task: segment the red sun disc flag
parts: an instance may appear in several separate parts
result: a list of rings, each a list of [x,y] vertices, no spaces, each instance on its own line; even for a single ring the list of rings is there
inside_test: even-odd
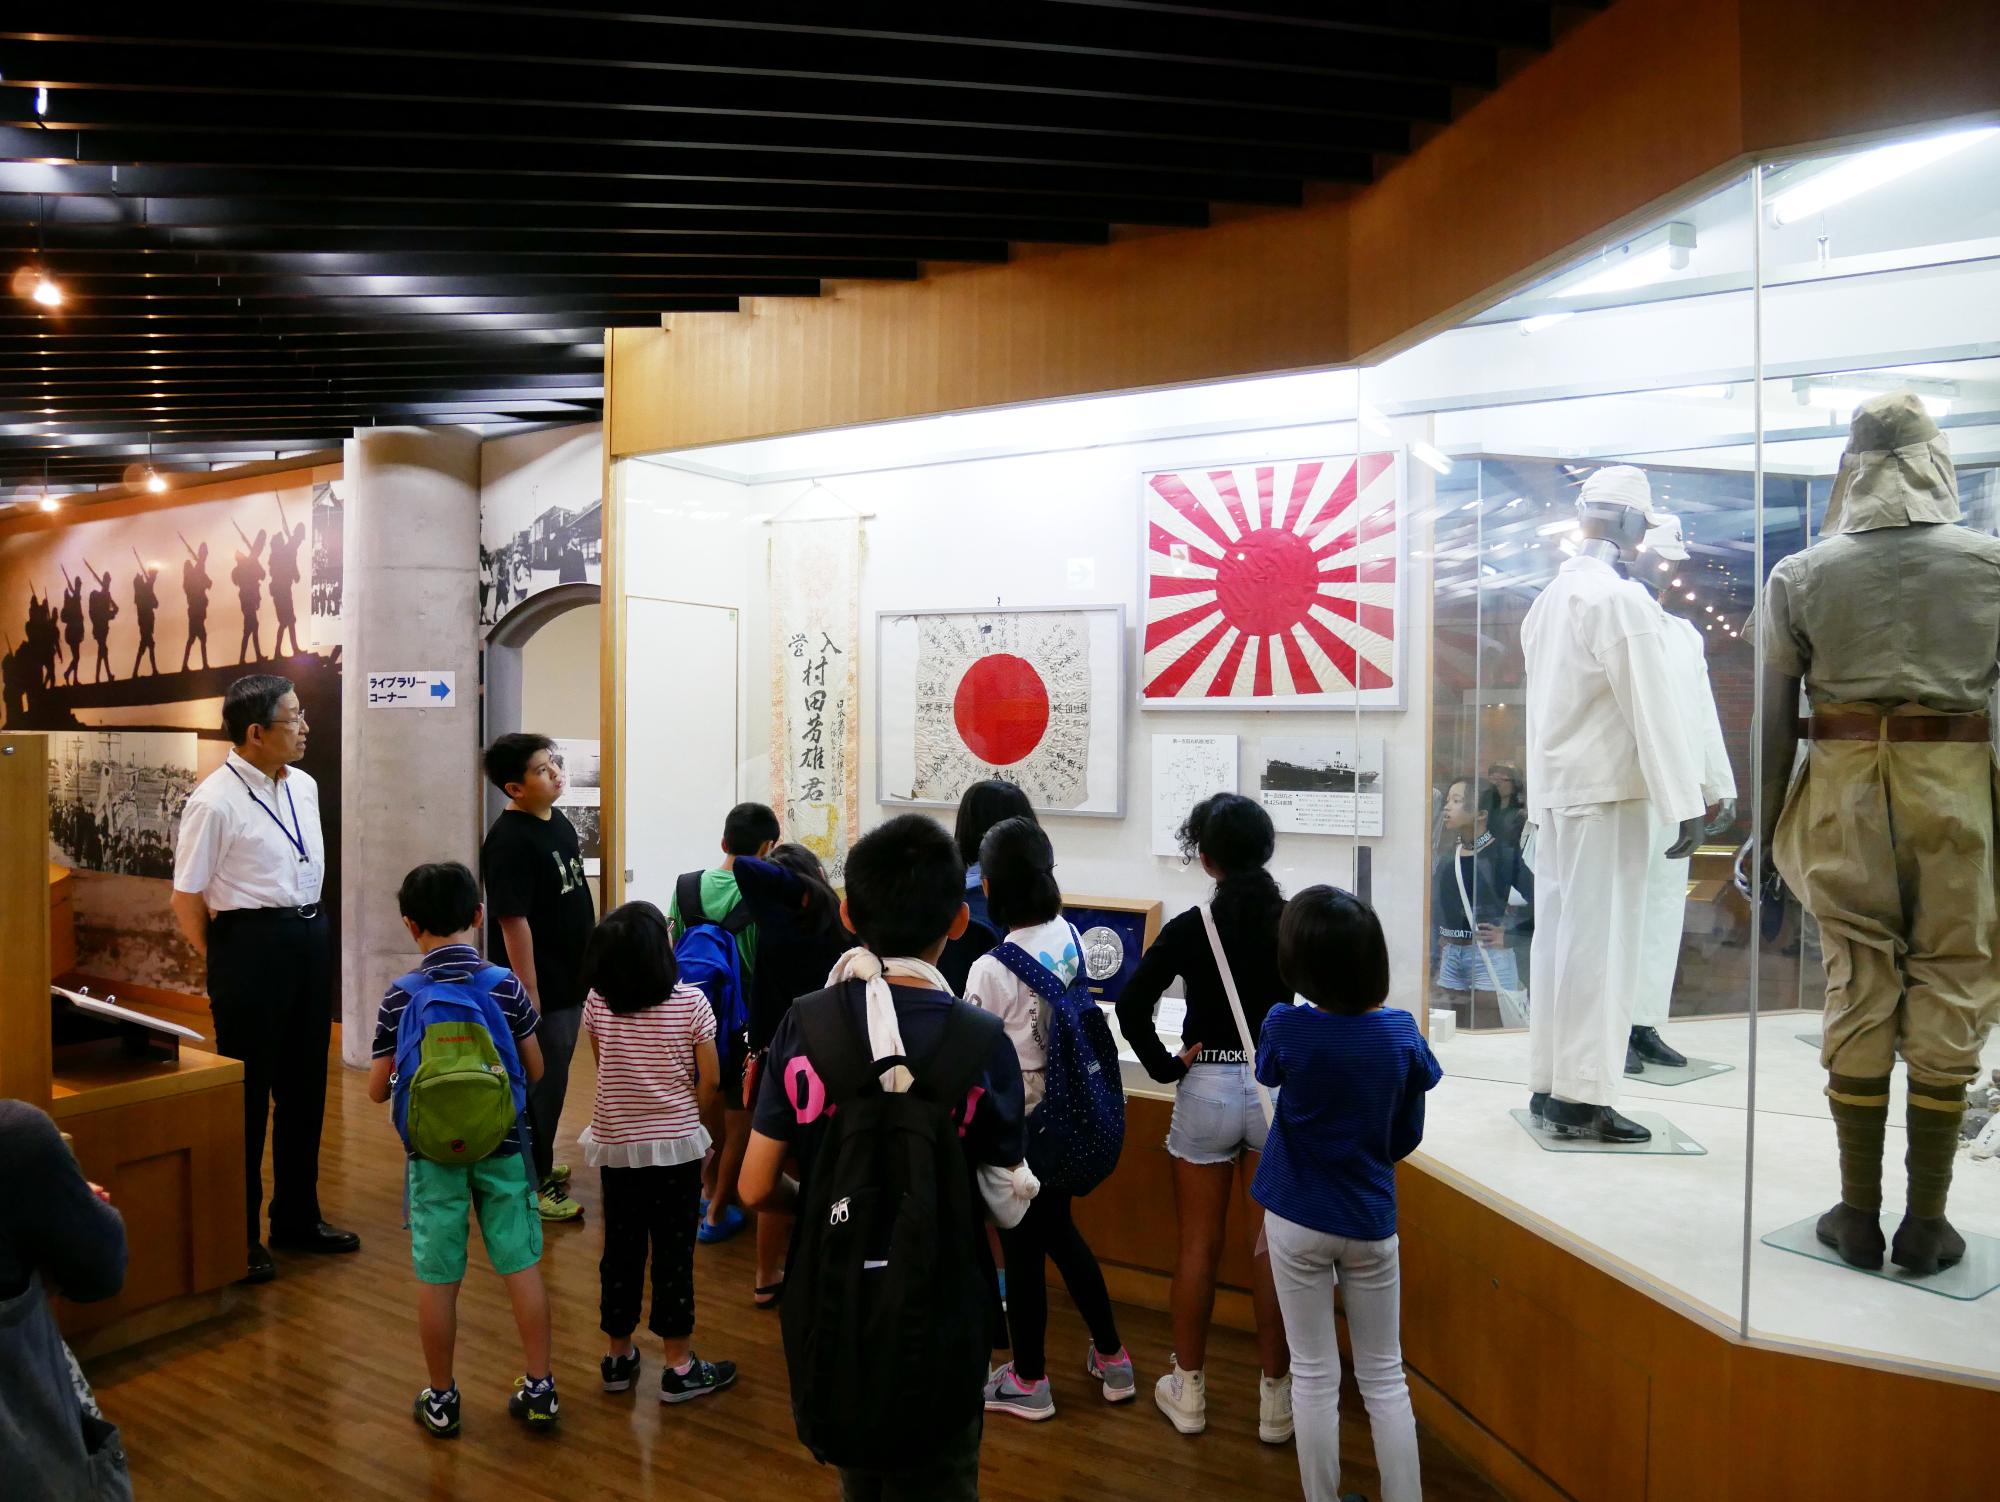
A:
[[[1351,704],[1400,706],[1400,515],[1396,456],[1378,451],[1354,456],[1151,473],[1144,478],[1148,530],[1142,700],[1152,706],[1326,707]]]
[[[955,803],[970,783],[999,774],[1020,785],[1037,808],[1074,808],[1088,798],[1091,706],[1089,627],[1080,611],[937,613],[919,617],[915,718],[915,774],[910,796],[917,801]]]

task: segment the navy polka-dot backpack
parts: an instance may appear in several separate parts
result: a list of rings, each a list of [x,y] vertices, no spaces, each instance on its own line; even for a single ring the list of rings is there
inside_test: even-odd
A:
[[[1086,1195],[1112,1174],[1121,1154],[1125,1125],[1125,1100],[1115,1038],[1080,966],[1067,986],[1057,974],[1009,940],[989,952],[1048,1004],[1047,1053],[1044,1097],[1027,1119],[1027,1163],[1046,1189],[1074,1196]],[[1072,940],[1080,957],[1081,943],[1072,925]]]

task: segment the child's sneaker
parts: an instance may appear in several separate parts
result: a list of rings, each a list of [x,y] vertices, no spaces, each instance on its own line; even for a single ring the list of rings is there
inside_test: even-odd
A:
[[[1170,1373],[1159,1378],[1155,1389],[1156,1404],[1182,1434],[1191,1435],[1200,1434],[1206,1427],[1205,1381],[1202,1370],[1188,1371],[1180,1367],[1176,1356]]]
[[[1086,1365],[1087,1374],[1101,1381],[1104,1400],[1113,1403],[1131,1402],[1136,1397],[1136,1377],[1132,1360],[1127,1349],[1121,1347],[1111,1358],[1102,1357],[1093,1344],[1088,1355]]]
[[[431,1436],[441,1438],[454,1437],[460,1432],[461,1416],[461,1403],[459,1391],[455,1384],[442,1394],[427,1386],[417,1397],[413,1407],[414,1416]]]
[[[1283,1444],[1293,1438],[1292,1375],[1276,1379],[1260,1376],[1260,1404],[1259,1439],[1268,1444]]]
[[[1010,1413],[1025,1420],[1038,1421],[1053,1418],[1055,1411],[1051,1385],[1047,1376],[1032,1384],[1024,1384],[1015,1375],[1013,1365],[1010,1361],[992,1374],[984,1388],[984,1405],[987,1411]]]
[[[565,1222],[581,1219],[584,1210],[579,1202],[570,1197],[562,1186],[552,1181],[541,1189],[537,1199],[537,1208],[540,1219],[546,1222]]]
[[[566,1191],[572,1175],[571,1165],[558,1163],[553,1164],[548,1179],[548,1183],[562,1188]]]
[[[684,1373],[669,1366],[662,1371],[660,1398],[661,1403],[674,1404],[690,1401],[719,1391],[733,1384],[737,1374],[736,1363],[725,1361],[711,1363],[691,1355],[689,1367]]]
[[[514,1417],[523,1421],[532,1429],[553,1427],[559,1416],[559,1406],[553,1376],[547,1376],[538,1380],[532,1380],[525,1375],[516,1379],[515,1389],[508,1402],[508,1412]]]
[[[738,1207],[731,1205],[726,1208],[720,1220],[711,1223],[706,1217],[706,1211],[698,1222],[697,1233],[698,1242],[705,1245],[725,1242],[742,1230],[747,1222],[744,1214]]]
[[[640,1354],[636,1347],[631,1351],[619,1356],[607,1355],[602,1358],[600,1364],[602,1387],[605,1392],[625,1392],[634,1385],[640,1374],[642,1363]]]

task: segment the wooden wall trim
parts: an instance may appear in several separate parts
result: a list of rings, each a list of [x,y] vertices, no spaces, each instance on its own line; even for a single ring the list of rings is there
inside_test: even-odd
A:
[[[612,457],[1062,396],[1363,363],[1414,343],[1606,237],[1773,154],[2000,109],[2000,6],[1923,0],[1897,7],[1857,0],[1622,0],[1580,23],[1363,192],[1319,195],[1301,210],[1236,214],[1204,230],[1126,236],[1105,247],[1026,249],[1006,266],[944,269],[917,283],[832,284],[820,300],[748,300],[739,314],[675,314],[658,329],[614,329],[607,340],[607,430]]]

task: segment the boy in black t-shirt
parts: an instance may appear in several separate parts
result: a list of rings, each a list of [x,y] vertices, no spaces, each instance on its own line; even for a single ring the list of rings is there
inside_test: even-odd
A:
[[[538,1033],[545,1071],[528,1092],[527,1112],[541,1218],[551,1221],[579,1220],[582,1207],[566,1195],[569,1166],[554,1163],[553,1153],[584,1001],[582,957],[596,918],[575,829],[555,804],[564,787],[562,766],[549,736],[516,732],[499,738],[484,752],[485,775],[510,801],[488,831],[481,854],[488,920],[487,958],[516,972],[542,1017]]]
[[[872,973],[879,957],[908,1069],[883,1069],[883,1088],[895,1092],[924,1077],[955,1010],[969,1010],[984,1023],[993,1020],[952,996],[935,967],[948,939],[963,933],[968,921],[962,865],[950,835],[928,818],[905,814],[858,840],[849,856],[841,918],[871,952],[845,955],[835,975]],[[754,1209],[790,1214],[811,1193],[819,1149],[827,1131],[827,1091],[807,1055],[797,1005],[778,1026],[768,1050],[757,1093],[753,1126],[738,1185],[743,1201]],[[984,1363],[967,1373],[966,1405],[976,1417],[960,1434],[910,1436],[912,1466],[892,1472],[841,1469],[843,1496],[918,1495],[943,1499],[976,1499]],[[1024,1161],[1024,1092],[1017,1053],[1003,1030],[994,1026],[983,1066],[958,1112],[959,1142],[970,1168],[1012,1169]],[[883,1057],[871,1044],[865,996],[873,986],[848,986],[842,1007],[866,1054]],[[982,1226],[962,1248],[968,1263],[983,1265],[990,1307],[998,1304]],[[802,1176],[796,1183],[783,1174],[787,1155],[796,1155]],[[967,1309],[967,1319],[985,1319],[989,1311]]]

